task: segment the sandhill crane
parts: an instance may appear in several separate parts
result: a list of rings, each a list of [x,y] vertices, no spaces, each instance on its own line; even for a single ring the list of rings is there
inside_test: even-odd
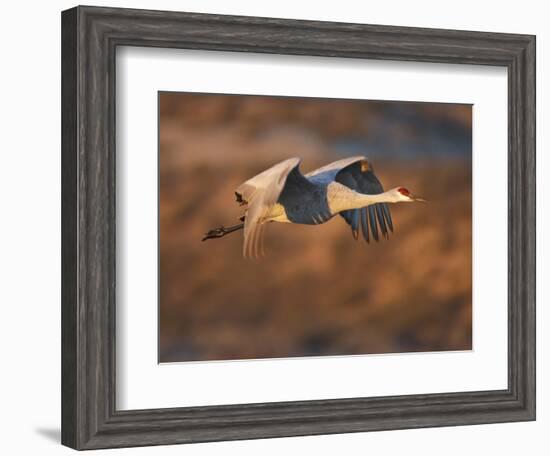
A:
[[[303,175],[299,170],[300,158],[290,158],[279,163],[248,180],[238,187],[235,193],[238,203],[246,208],[240,224],[228,227],[221,226],[206,233],[203,240],[221,237],[244,228],[243,256],[248,257],[257,257],[259,252],[263,253],[263,232],[267,222],[277,222],[301,224],[319,224],[324,223],[339,213],[350,226],[354,238],[358,240],[360,228],[365,241],[370,242],[369,223],[372,238],[378,242],[378,225],[383,236],[387,239],[393,226],[388,203],[425,201],[413,195],[405,187],[397,187],[385,192],[370,163],[364,156],[356,156],[336,161]]]

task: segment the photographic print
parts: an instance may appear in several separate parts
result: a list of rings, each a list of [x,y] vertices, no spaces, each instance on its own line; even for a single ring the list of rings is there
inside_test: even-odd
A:
[[[61,273],[61,443],[75,449],[98,449],[527,421],[536,420],[536,37],[532,35],[192,13],[80,6],[62,12]]]
[[[159,92],[159,363],[176,362],[472,350],[472,106],[464,104],[191,93]]]

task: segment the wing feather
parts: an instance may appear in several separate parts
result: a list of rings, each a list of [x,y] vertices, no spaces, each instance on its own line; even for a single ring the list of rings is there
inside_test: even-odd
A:
[[[375,210],[373,206],[370,206],[366,208],[368,211],[371,230],[372,235],[375,240],[379,242],[378,230],[378,226],[377,226]]]
[[[357,240],[359,231],[360,215],[358,210],[353,210],[351,216],[351,223],[350,223],[352,230],[353,237]]]
[[[367,194],[378,194],[384,192],[383,186],[378,179],[369,161],[363,156],[356,156],[337,161],[316,170],[306,175],[311,179],[325,182],[336,181],[360,193]],[[388,203],[377,203],[367,208],[345,211],[340,214],[351,227],[354,238],[358,237],[359,225],[358,220],[360,221],[362,234],[365,241],[369,242],[369,224],[373,239],[379,241],[379,231],[388,240],[389,232],[394,230]]]
[[[375,207],[377,215],[378,222],[383,236],[388,240],[389,236],[387,228],[383,211],[382,206],[382,204],[377,204],[373,207]]]
[[[356,157],[351,157],[332,162],[322,167],[312,171],[306,174],[305,177],[309,178],[311,181],[318,182],[322,182],[327,183],[335,180],[336,175],[342,170],[348,166],[354,163],[360,162],[362,160],[367,160],[362,156],[354,156]]]
[[[369,228],[367,214],[367,208],[362,208],[361,210],[360,208],[361,218],[361,225],[363,236],[366,242],[368,243],[370,242],[369,235]]]
[[[256,257],[263,251],[263,240],[262,240],[264,228],[263,223],[265,218],[276,203],[286,183],[290,173],[294,170],[295,179],[304,178],[300,173],[298,167],[300,162],[300,158],[290,158],[273,166],[243,183],[236,190],[237,198],[247,204],[245,219],[244,232],[243,255],[246,257]]]
[[[383,203],[382,206],[386,222],[391,232],[392,231],[393,233],[393,224],[390,212],[389,207],[387,203]]]

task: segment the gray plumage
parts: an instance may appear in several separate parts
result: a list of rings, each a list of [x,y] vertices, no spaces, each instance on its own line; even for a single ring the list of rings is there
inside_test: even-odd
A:
[[[304,224],[319,224],[327,221],[337,214],[341,215],[350,226],[355,240],[360,232],[368,243],[371,238],[378,241],[380,232],[387,240],[393,225],[388,203],[423,200],[412,196],[409,191],[401,186],[385,192],[369,161],[364,156],[356,156],[336,161],[304,175],[299,170],[300,158],[290,158],[253,177],[238,187],[236,191],[237,199],[242,205],[246,205],[244,224],[244,239],[243,252],[244,256],[256,256],[263,251],[262,237],[267,222],[278,222]]]

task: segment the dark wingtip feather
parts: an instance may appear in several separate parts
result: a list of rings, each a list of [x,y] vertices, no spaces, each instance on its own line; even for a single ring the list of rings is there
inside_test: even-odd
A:
[[[376,209],[377,217],[380,227],[382,234],[387,241],[389,238],[388,230],[386,226],[385,218],[381,203],[375,205]]]
[[[352,230],[352,234],[355,240],[359,239],[358,238],[359,222],[359,211],[357,210],[352,210],[350,216],[350,223]]]
[[[361,214],[361,225],[363,236],[366,242],[370,244],[369,233],[369,228],[368,224],[367,211],[365,207],[360,210]]]
[[[375,211],[373,206],[372,205],[368,207],[370,225],[372,234],[374,239],[378,242],[379,241],[378,230]]]
[[[390,231],[393,232],[393,224],[389,207],[387,203],[383,203],[382,206],[384,215],[386,220],[387,226],[388,226]]]

